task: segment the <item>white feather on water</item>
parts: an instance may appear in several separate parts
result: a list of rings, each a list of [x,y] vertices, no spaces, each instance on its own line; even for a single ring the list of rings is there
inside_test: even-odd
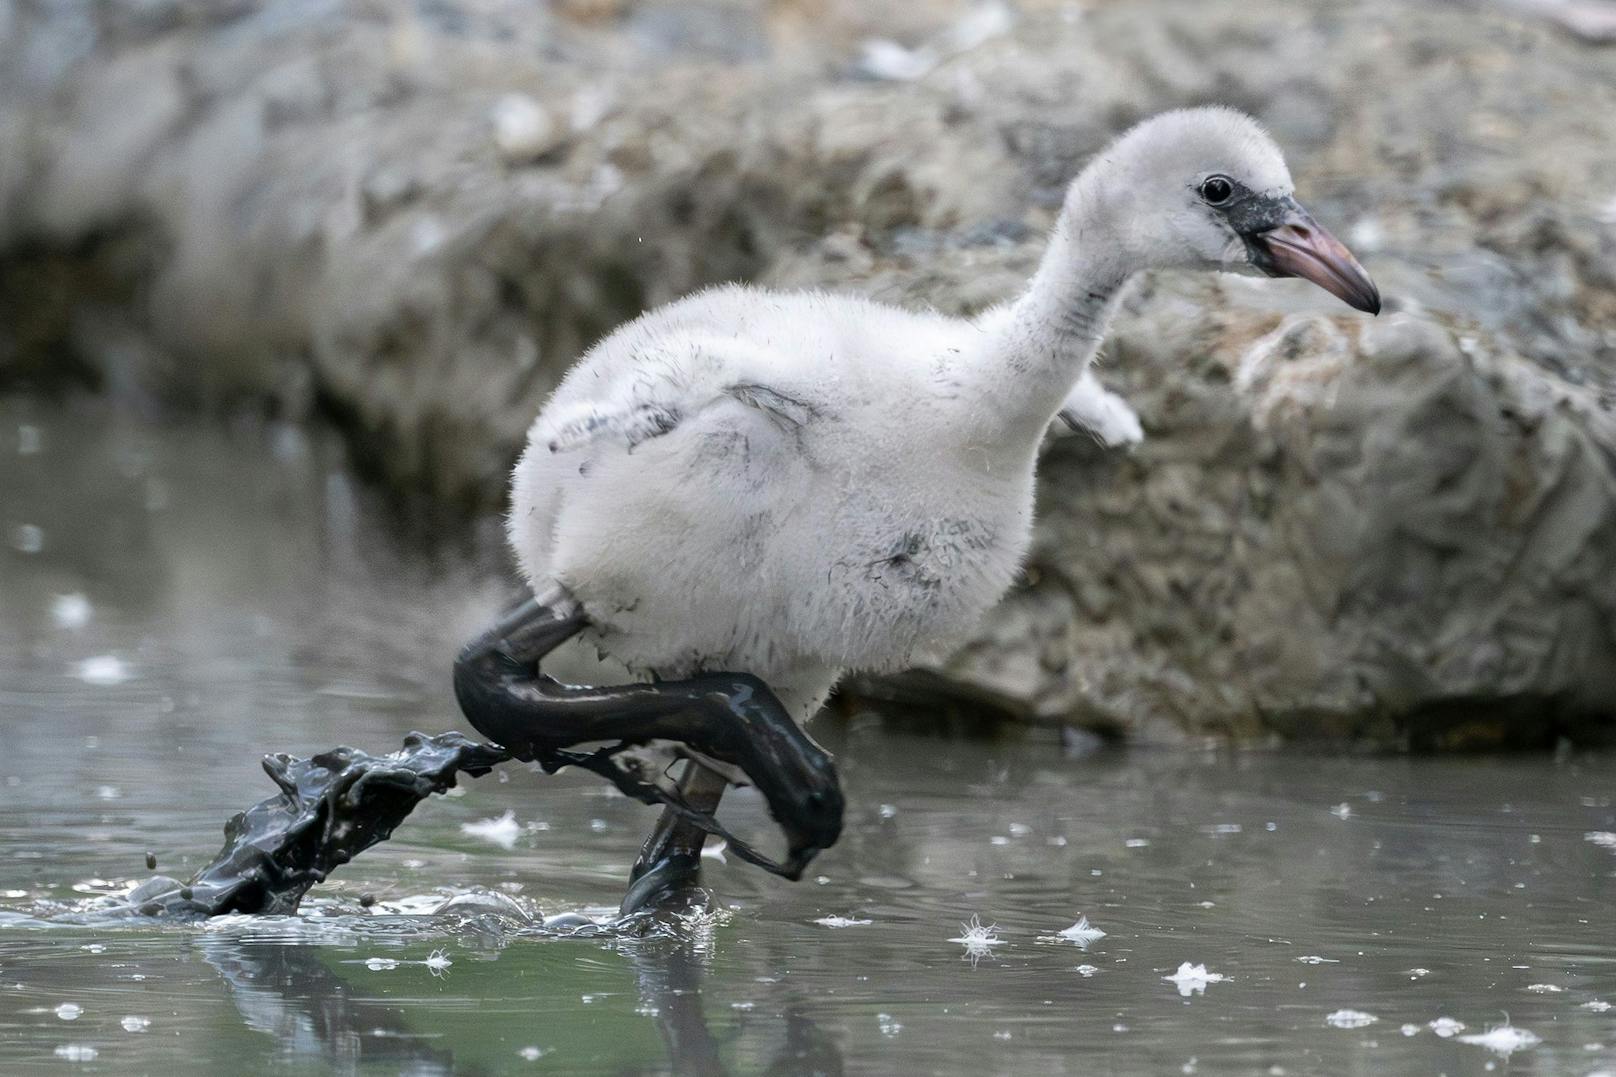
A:
[[[1174,983],[1182,997],[1188,997],[1194,994],[1201,994],[1209,984],[1224,982],[1230,978],[1220,973],[1210,972],[1204,964],[1196,965],[1184,961],[1173,975],[1161,977],[1164,981]]]
[[[1541,1042],[1541,1038],[1528,1030],[1517,1028],[1506,1024],[1481,1033],[1457,1037],[1459,1042],[1483,1047],[1498,1054],[1508,1055],[1518,1050],[1531,1047]]]
[[[964,958],[970,959],[974,967],[980,958],[991,955],[993,947],[1004,944],[1005,940],[998,937],[996,924],[982,925],[979,915],[973,914],[970,921],[961,924],[961,934],[947,941],[960,944],[965,947]]]
[[[488,841],[508,850],[513,849],[521,832],[521,827],[516,821],[513,810],[508,810],[499,817],[461,824],[461,831],[466,835]]]
[[[404,966],[422,965],[436,978],[442,977],[453,963],[442,948],[434,950],[426,959],[417,961],[375,956],[343,963],[363,964],[371,971],[392,971]]]
[[[1090,923],[1085,914],[1080,914],[1078,920],[1072,925],[1052,935],[1038,937],[1038,942],[1051,942],[1062,941],[1074,943],[1081,948],[1086,948],[1107,935],[1105,931]]]
[[[1342,1009],[1331,1013],[1325,1019],[1326,1023],[1335,1028],[1348,1029],[1360,1028],[1379,1021],[1377,1016],[1363,1011],[1348,1009]]]
[[[962,944],[968,947],[1001,945],[1006,941],[998,937],[997,924],[983,925],[978,914],[972,914],[970,921],[961,923],[961,934],[946,941]]]

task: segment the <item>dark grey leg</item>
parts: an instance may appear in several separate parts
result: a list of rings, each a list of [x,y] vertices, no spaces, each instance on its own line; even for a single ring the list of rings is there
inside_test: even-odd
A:
[[[625,915],[662,904],[662,895],[691,889],[699,874],[701,853],[708,832],[689,821],[680,813],[668,806],[663,812],[655,828],[644,844],[630,875],[630,886],[621,904],[620,912]],[[683,799],[695,809],[710,816],[714,815],[729,784],[726,779],[692,758],[679,782],[678,789]]]
[[[843,801],[835,768],[828,755],[798,726],[763,682],[748,674],[712,673],[678,681],[598,687],[564,685],[539,673],[536,660],[586,627],[583,615],[560,613],[530,600],[465,649],[455,664],[456,697],[472,726],[520,758],[538,760],[548,771],[575,764],[597,772],[637,799],[666,805],[667,848],[699,851],[687,828],[723,835],[739,857],[795,880],[818,851],[834,843],[840,833]],[[727,832],[711,815],[718,799],[702,778],[689,792],[712,804],[705,807],[639,769],[631,756],[619,758],[626,748],[654,741],[672,742],[739,768],[760,790],[788,838],[788,858],[777,864]],[[603,744],[591,752],[574,750],[586,744]]]

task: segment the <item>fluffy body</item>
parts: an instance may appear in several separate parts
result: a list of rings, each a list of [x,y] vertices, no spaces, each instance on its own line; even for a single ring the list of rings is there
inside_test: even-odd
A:
[[[668,677],[706,669],[754,671],[801,710],[817,705],[843,668],[893,669],[909,661],[918,649],[954,640],[1009,588],[1030,540],[1035,435],[963,442],[957,437],[969,374],[983,363],[990,338],[974,324],[824,293],[781,294],[731,286],[689,297],[627,325],[602,342],[567,378],[539,419],[517,471],[511,537],[530,581],[564,585],[588,613],[596,646],[638,671]]]
[[[508,538],[536,593],[561,585],[590,618],[589,641],[639,674],[678,678],[702,670],[748,671],[766,680],[799,719],[807,719],[845,670],[893,670],[961,640],[1012,585],[1031,542],[1038,442],[1058,413],[1077,419],[1110,444],[1137,441],[1138,420],[1088,369],[1119,290],[1133,272],[1158,265],[1239,268],[1246,257],[1240,239],[1193,197],[1198,175],[1233,172],[1256,190],[1290,187],[1279,153],[1248,118],[1223,110],[1195,110],[1161,116],[1117,140],[1074,183],[1040,269],[1023,298],[967,320],[902,309],[855,297],[726,286],[703,292],[644,315],[603,339],[571,371],[538,417],[514,476]]]

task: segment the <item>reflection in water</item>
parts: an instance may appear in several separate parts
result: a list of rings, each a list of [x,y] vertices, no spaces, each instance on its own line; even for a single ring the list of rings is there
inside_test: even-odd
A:
[[[637,947],[629,954],[637,975],[643,1005],[656,1011],[659,1028],[667,1048],[672,1072],[690,1077],[709,1077],[730,1072],[721,1062],[719,1046],[704,1011],[700,957],[684,942],[668,942],[653,946]],[[834,1041],[796,1007],[791,1006],[778,1019],[780,1041],[764,1071],[772,1077],[836,1077],[844,1072],[841,1054]]]
[[[766,1072],[773,1077],[821,1077],[837,1077],[844,1072],[840,1050],[832,1039],[799,1011],[791,1010],[785,1015],[785,1044]]]
[[[276,942],[257,942],[207,934],[198,943],[204,957],[227,982],[233,1002],[247,1027],[274,1037],[282,1055],[340,1066],[347,1073],[366,1063],[395,1063],[403,1074],[432,1075],[454,1073],[451,1054],[412,1032],[396,1008],[361,1000],[348,982],[328,969],[317,947]]]
[[[197,943],[206,961],[222,976],[245,1026],[274,1037],[279,1055],[289,1060],[314,1062],[352,1073],[362,1066],[382,1064],[419,1077],[457,1072],[452,1051],[414,1030],[399,1008],[368,1001],[345,978],[332,971],[320,947],[302,943],[245,939],[209,934]],[[625,948],[638,980],[642,1011],[653,1013],[667,1051],[669,1071],[682,1077],[720,1077],[730,1072],[721,1059],[720,1043],[705,1015],[700,956],[688,939],[658,939]],[[794,1006],[777,1019],[779,1044],[763,1071],[773,1077],[837,1077],[844,1072],[841,1055],[834,1041]],[[531,945],[566,945],[570,943],[532,940]]]
[[[707,1024],[700,986],[701,970],[693,954],[684,945],[672,944],[653,947],[635,947],[631,952],[644,1007],[653,1009],[675,1073],[704,1077],[724,1073],[717,1044]]]

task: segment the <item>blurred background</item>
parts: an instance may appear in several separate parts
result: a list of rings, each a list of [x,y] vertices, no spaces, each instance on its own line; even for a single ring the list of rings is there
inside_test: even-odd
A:
[[[1390,301],[1378,323],[1343,317],[1303,287],[1162,278],[1143,282],[1106,350],[1103,377],[1141,412],[1149,440],[1127,457],[1066,443],[1045,464],[1039,545],[1024,589],[943,677],[857,688],[911,701],[954,690],[1021,716],[1143,736],[1336,737],[1396,744],[1547,742],[1609,719],[1616,699],[1616,203],[1616,14],[1600,3],[1089,3],[563,0],[554,3],[6,2],[0,10],[0,378],[8,393],[100,396],[141,417],[244,414],[337,429],[364,480],[412,496],[441,533],[501,507],[508,465],[549,387],[590,342],[639,311],[718,280],[839,288],[962,313],[1012,295],[1029,271],[1066,181],[1107,137],[1168,106],[1220,101],[1255,113],[1285,146],[1304,196],[1370,267]]]
[[[1160,109],[1215,101],[1251,111],[1278,136],[1309,206],[1361,256],[1389,298],[1378,322],[1350,317],[1301,285],[1156,276],[1138,286],[1104,352],[1102,377],[1142,414],[1147,443],[1121,455],[1067,439],[1044,461],[1039,541],[1023,587],[963,653],[929,671],[844,692],[928,711],[957,700],[965,709],[1149,740],[1315,738],[1400,747],[1543,745],[1609,730],[1616,693],[1616,6],[1598,1],[1197,3],[944,0],[877,6],[843,0],[422,0],[6,1],[0,4],[0,388],[12,398],[93,400],[152,424],[198,415],[337,432],[347,474],[391,496],[425,535],[488,538],[523,431],[562,372],[594,340],[637,312],[719,280],[833,288],[960,313],[1012,296],[1030,272],[1066,181],[1108,137]],[[27,518],[1,503],[14,568]],[[482,544],[490,575],[504,571],[498,551]]]
[[[1616,5],[1599,0],[1016,0],[0,0],[0,1067],[8,1072],[337,1072],[1605,1073],[1616,1069],[1611,918],[1616,902],[1616,692]],[[1024,580],[962,651],[904,676],[851,681],[815,726],[849,789],[847,833],[800,885],[709,860],[719,911],[670,942],[606,938],[538,946],[546,913],[610,915],[651,813],[572,772],[544,779],[516,766],[423,805],[398,835],[316,890],[302,917],[180,927],[87,919],[82,902],[161,871],[183,878],[206,862],[224,818],[270,792],[257,758],[348,743],[376,750],[460,724],[448,686],[451,656],[517,589],[500,537],[507,471],[544,396],[589,344],[637,312],[720,280],[841,290],[964,313],[1015,295],[1033,269],[1067,181],[1113,134],[1162,109],[1206,102],[1251,111],[1284,146],[1303,201],[1360,256],[1387,299],[1372,321],[1302,283],[1156,274],[1136,283],[1103,350],[1099,376],[1141,414],[1145,443],[1125,452],[1052,437],[1041,465],[1039,531]],[[731,826],[767,835],[764,807],[743,789],[725,800]],[[1082,914],[1108,934],[1082,947],[1055,934]],[[958,945],[972,915],[998,927],[997,945]],[[1199,989],[1172,978],[1188,962],[1211,967]]]

